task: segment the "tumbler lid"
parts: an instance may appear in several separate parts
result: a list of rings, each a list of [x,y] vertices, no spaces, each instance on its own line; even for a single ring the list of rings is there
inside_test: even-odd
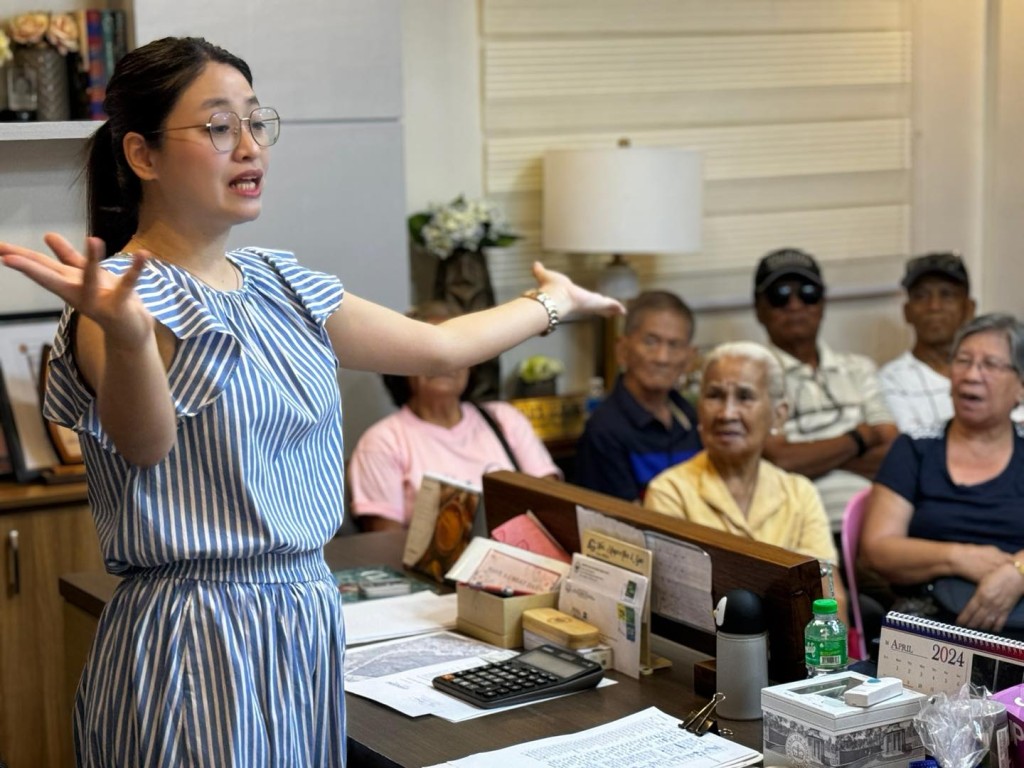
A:
[[[766,631],[766,623],[761,600],[758,595],[747,589],[733,589],[720,599],[714,612],[716,625],[720,632],[743,635],[749,635],[760,634]]]

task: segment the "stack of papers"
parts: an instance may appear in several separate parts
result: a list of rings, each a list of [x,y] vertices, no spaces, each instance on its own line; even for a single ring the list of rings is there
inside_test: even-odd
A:
[[[566,765],[566,755],[572,755],[572,764],[592,768],[621,768],[625,755],[631,768],[739,768],[757,763],[763,758],[760,753],[711,733],[699,737],[679,727],[680,720],[652,707],[635,714],[576,734],[548,738],[446,762],[432,768],[492,768],[496,766],[515,766],[519,768],[553,768]]]
[[[345,691],[370,699],[411,717],[433,715],[452,722],[460,722],[535,703],[531,702],[490,709],[481,709],[436,689],[432,684],[433,678],[439,675],[505,660],[518,655],[518,651],[502,649],[452,633],[438,633],[349,649],[346,654]],[[615,682],[605,678],[599,685],[611,685]],[[560,695],[576,695],[581,692]]]
[[[457,594],[438,595],[430,591],[420,591],[405,595],[343,604],[347,646],[455,628],[457,617]]]

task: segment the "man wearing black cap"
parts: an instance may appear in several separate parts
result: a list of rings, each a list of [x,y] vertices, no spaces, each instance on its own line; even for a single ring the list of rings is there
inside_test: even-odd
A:
[[[907,293],[907,299],[903,306],[904,318],[915,330],[914,347],[882,367],[879,376],[883,392],[901,432],[914,434],[947,421],[953,416],[949,371],[951,349],[954,336],[963,323],[973,318],[976,304],[969,294],[969,277],[962,259],[954,253],[938,252],[919,256],[908,261],[902,284]]]
[[[846,504],[857,491],[866,488],[898,431],[881,392],[874,363],[862,355],[836,352],[818,338],[825,302],[825,287],[819,266],[812,256],[796,248],[784,248],[765,255],[757,267],[754,284],[755,309],[784,371],[789,413],[782,435],[770,436],[765,447],[765,457],[784,469],[806,475],[814,481],[822,497],[833,532],[839,532]]]

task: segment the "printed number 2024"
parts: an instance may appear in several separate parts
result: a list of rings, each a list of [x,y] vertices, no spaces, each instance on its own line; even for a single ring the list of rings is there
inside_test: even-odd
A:
[[[933,644],[932,649],[933,654],[932,659],[946,664],[963,667],[964,665],[964,650],[938,644]]]

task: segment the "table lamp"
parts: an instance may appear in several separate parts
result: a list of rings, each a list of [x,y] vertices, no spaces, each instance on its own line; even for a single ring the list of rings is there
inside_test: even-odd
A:
[[[628,253],[683,253],[700,251],[703,215],[703,185],[702,160],[700,152],[669,147],[632,147],[625,138],[614,148],[549,150],[544,154],[542,248],[569,253],[607,253],[613,256],[598,277],[597,290],[625,302],[639,294],[639,277],[623,256]],[[614,343],[616,332],[614,324],[605,323],[603,345],[605,382],[610,386],[615,377]]]

